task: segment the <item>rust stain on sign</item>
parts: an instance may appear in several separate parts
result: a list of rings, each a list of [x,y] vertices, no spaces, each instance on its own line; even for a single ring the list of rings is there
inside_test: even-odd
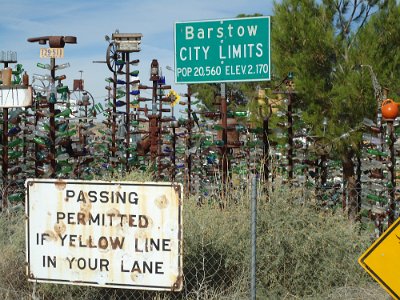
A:
[[[62,221],[60,221],[54,225],[54,231],[56,235],[63,235],[66,231],[66,226],[64,222]]]
[[[66,184],[65,181],[61,180],[59,180],[55,182],[55,185],[57,189],[61,191],[65,189],[66,188]]]
[[[166,196],[165,195],[161,195],[163,196],[160,196],[155,199],[155,203],[158,208],[162,209],[167,207],[168,205],[168,200]]]

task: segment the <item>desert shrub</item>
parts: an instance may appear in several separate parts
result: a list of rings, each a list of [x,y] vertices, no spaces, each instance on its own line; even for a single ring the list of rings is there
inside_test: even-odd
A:
[[[358,264],[357,259],[368,247],[371,243],[368,233],[361,231],[359,224],[350,222],[344,214],[339,210],[334,213],[329,210],[321,209],[312,201],[304,202],[299,189],[292,189],[282,186],[275,189],[267,203],[259,207],[258,232],[258,281],[267,296],[271,290],[276,296],[291,295],[302,297],[309,295],[317,295],[332,289],[345,286],[357,286],[370,280]]]

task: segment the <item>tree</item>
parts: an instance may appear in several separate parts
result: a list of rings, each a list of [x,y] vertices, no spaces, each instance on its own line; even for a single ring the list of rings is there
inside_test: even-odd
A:
[[[329,120],[327,131],[329,143],[333,143],[334,148],[341,159],[349,198],[349,218],[356,220],[359,210],[359,205],[356,190],[357,185],[354,169],[353,155],[359,153],[360,135],[355,133],[355,129],[359,127],[363,117],[371,117],[374,113],[374,102],[370,85],[366,83],[365,74],[355,72],[356,59],[367,55],[363,53],[358,53],[359,47],[358,32],[362,29],[369,19],[371,12],[380,5],[384,8],[384,1],[342,0],[327,0],[320,2],[312,0],[284,0],[279,3],[275,3],[275,16],[273,22],[272,38],[274,53],[275,73],[284,74],[291,69],[297,73],[296,87],[298,94],[297,105],[305,110],[304,120],[312,129],[315,135],[321,135],[323,117],[327,116]]]

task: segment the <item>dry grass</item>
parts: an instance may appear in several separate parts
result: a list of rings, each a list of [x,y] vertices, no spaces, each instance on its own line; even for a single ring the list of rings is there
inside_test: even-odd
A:
[[[386,292],[371,280],[357,263],[357,258],[370,244],[369,233],[361,231],[357,224],[352,224],[339,212],[322,211],[310,200],[306,202],[302,199],[301,190],[289,189],[277,184],[269,199],[259,188],[257,230],[258,241],[257,264],[257,299],[387,299]],[[229,188],[229,198],[224,202],[225,208],[221,209],[220,198],[205,199],[204,203],[199,207],[197,195],[184,201],[184,265],[185,287],[183,292],[178,294],[137,292],[124,290],[106,289],[47,284],[28,284],[25,274],[24,213],[0,214],[0,299],[209,299],[247,299],[250,294],[250,207],[250,190],[247,185],[244,189]],[[151,175],[134,174],[127,180],[140,181],[151,180]]]

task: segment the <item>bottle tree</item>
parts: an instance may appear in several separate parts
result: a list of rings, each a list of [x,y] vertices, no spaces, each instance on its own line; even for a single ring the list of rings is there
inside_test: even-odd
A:
[[[353,53],[359,52],[360,46],[357,41],[357,32],[368,22],[371,12],[379,7],[380,1],[325,1],[319,2],[312,0],[287,0],[274,4],[275,16],[273,26],[272,39],[274,70],[275,74],[285,74],[290,70],[297,73],[296,88],[298,92],[297,100],[294,104],[304,109],[303,119],[312,128],[314,136],[322,136],[324,132],[323,117],[328,118],[325,134],[328,138],[327,141],[341,158],[348,195],[348,211],[350,219],[356,219],[359,211],[359,205],[357,195],[354,157],[359,151],[359,135],[354,129],[358,127],[364,117],[371,117],[374,112],[371,108],[374,100],[370,88],[362,75],[354,71]],[[358,53],[359,57],[365,54]]]
[[[374,88],[375,99],[374,108],[378,109],[386,98],[394,99],[397,103],[399,98],[399,86],[400,82],[398,75],[400,67],[399,58],[400,36],[399,32],[400,28],[398,21],[400,17],[400,5],[395,1],[387,1],[387,5],[382,7],[371,17],[369,21],[359,33],[358,38],[358,43],[360,47],[360,52],[365,54],[361,57],[354,53],[354,59],[360,67],[357,71],[364,76],[370,76],[369,85]],[[396,138],[393,134],[393,122],[387,122],[388,128],[387,134],[388,140],[387,146],[389,146],[391,163],[385,167],[388,171],[389,178],[384,178],[384,183],[388,189],[389,195],[388,226],[395,220],[395,208],[396,210],[395,197],[396,184],[395,180],[396,168],[394,151],[394,143]]]

